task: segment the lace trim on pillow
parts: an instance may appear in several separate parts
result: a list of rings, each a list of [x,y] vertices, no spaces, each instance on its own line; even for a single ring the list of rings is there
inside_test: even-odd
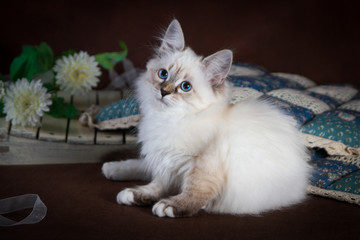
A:
[[[248,98],[257,98],[263,95],[263,93],[256,90],[252,88],[238,87],[233,86],[231,89],[230,98],[230,103],[233,104],[240,102]]]
[[[271,73],[276,76],[285,78],[290,80],[296,82],[301,85],[305,88],[309,88],[314,86],[317,84],[311,80],[303,76],[295,74],[287,73],[278,72],[276,73]]]
[[[125,128],[136,127],[140,121],[141,115],[132,115],[134,116],[125,117],[118,119],[109,120],[103,121],[93,125],[95,127],[99,129],[100,130],[112,130],[121,128]]]
[[[319,99],[316,98],[306,94],[303,92],[298,90],[283,88],[285,89],[277,89],[269,92],[268,95],[282,99],[286,101],[294,104],[298,106],[312,110],[315,114],[319,114],[325,111],[330,110],[330,107],[324,102]]]
[[[350,193],[340,192],[341,191],[328,190],[316,187],[309,185],[307,188],[307,193],[324,197],[331,198],[338,200],[343,201],[354,204],[360,205],[360,195]]]
[[[351,101],[346,103],[340,106],[339,109],[346,109],[360,112],[360,100],[353,100]]]
[[[312,148],[317,147],[325,149],[328,154],[331,155],[356,156],[360,156],[360,148],[356,148],[350,147],[347,146],[342,143],[335,141],[323,138],[308,134],[302,133],[302,136],[304,140],[304,144],[308,147]]]
[[[140,121],[141,115],[135,115],[109,120],[103,121],[95,124],[93,120],[96,115],[100,110],[100,107],[93,105],[86,112],[82,113],[79,119],[79,123],[84,126],[93,127],[95,127],[100,130],[112,130],[122,128],[136,127]]]
[[[326,158],[328,159],[338,161],[348,164],[355,165],[360,168],[360,156],[330,156]]]
[[[339,102],[342,103],[347,102],[357,94],[358,90],[350,86],[343,86],[325,85],[320,85],[307,89],[311,92],[315,92],[316,93],[325,95],[335,99]]]

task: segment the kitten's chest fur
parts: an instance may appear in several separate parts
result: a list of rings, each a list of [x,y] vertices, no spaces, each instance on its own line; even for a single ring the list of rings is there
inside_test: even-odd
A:
[[[162,180],[164,187],[173,188],[178,188],[173,185],[181,186],[185,175],[192,167],[192,156],[184,150],[184,143],[179,140],[179,133],[178,129],[181,124],[178,117],[174,118],[174,114],[153,112],[151,114],[143,116],[143,118],[139,126],[138,138],[142,145],[141,152],[147,169],[152,176],[153,180],[155,178]]]
[[[186,147],[186,141],[184,138],[184,132],[180,132],[187,126],[185,126],[187,121],[183,119],[186,116],[180,116],[174,113],[162,112],[153,112],[150,114],[144,116],[140,124],[139,129],[139,140],[142,144],[142,154],[146,155],[157,154],[161,152],[163,154],[168,154],[172,153],[177,156],[181,151],[184,154],[190,154]]]
[[[151,148],[146,147],[150,146],[157,151],[164,151],[181,152],[185,155],[197,155],[201,150],[201,145],[205,145],[215,137],[217,130],[217,126],[221,125],[225,121],[221,117],[222,112],[226,111],[226,107],[219,104],[217,105],[214,104],[214,106],[210,106],[206,109],[200,112],[165,111],[149,111],[149,113],[144,115],[139,127],[139,139],[143,146],[143,150],[146,152],[152,152]]]
[[[183,177],[194,165],[198,154],[203,151],[208,144],[216,135],[216,127],[220,119],[209,110],[207,112],[195,113],[184,113],[176,111],[150,111],[144,115],[139,127],[139,140],[142,144],[142,148],[141,152],[147,164],[153,175],[160,176],[167,181],[181,183]],[[176,179],[176,181],[171,181]]]

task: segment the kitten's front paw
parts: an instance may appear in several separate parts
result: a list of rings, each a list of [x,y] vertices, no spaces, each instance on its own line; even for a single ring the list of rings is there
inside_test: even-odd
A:
[[[115,173],[114,168],[115,163],[113,162],[105,162],[102,167],[102,172],[105,177],[110,180],[112,180]]]
[[[176,217],[174,213],[174,211],[173,207],[169,205],[168,201],[164,200],[161,200],[153,206],[152,211],[153,214],[159,217],[169,217],[173,218]]]
[[[122,204],[130,206],[133,205],[135,205],[134,196],[134,194],[132,190],[130,189],[124,189],[123,191],[119,192],[116,198],[118,204]]]

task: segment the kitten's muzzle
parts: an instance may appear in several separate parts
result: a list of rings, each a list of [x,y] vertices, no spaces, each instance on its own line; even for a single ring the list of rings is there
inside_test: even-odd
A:
[[[160,90],[162,97],[166,97],[165,96],[170,94],[170,92],[165,90],[166,89],[161,88]]]

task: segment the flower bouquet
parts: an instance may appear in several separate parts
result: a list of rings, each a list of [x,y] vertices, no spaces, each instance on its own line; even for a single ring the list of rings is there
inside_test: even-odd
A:
[[[10,66],[10,73],[7,80],[0,73],[0,117],[6,116],[6,121],[11,121],[12,125],[16,125],[36,127],[40,125],[40,120],[44,113],[45,113],[57,118],[74,118],[78,112],[76,108],[70,103],[66,103],[63,99],[56,94],[60,91],[64,91],[72,95],[80,94],[84,94],[97,85],[101,74],[101,68],[108,70],[113,69],[115,64],[125,58],[127,54],[127,48],[124,42],[120,41],[121,52],[103,53],[91,56],[85,51],[76,52],[72,50],[65,52],[60,56],[55,58],[52,50],[47,44],[43,42],[38,46],[32,46],[24,45],[21,54],[13,60]]]

